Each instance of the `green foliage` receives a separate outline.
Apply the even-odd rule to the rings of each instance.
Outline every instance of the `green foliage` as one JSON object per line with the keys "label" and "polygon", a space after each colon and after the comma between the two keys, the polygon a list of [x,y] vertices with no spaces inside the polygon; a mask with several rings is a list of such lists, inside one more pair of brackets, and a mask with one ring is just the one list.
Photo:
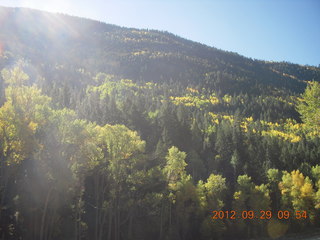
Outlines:
{"label": "green foliage", "polygon": [[[116,235],[122,230],[138,237],[142,234],[134,231],[134,224],[123,227],[118,221],[126,221],[121,215],[141,224],[154,220],[150,233],[162,228],[162,236],[199,236],[209,240],[214,234],[222,238],[230,227],[243,236],[260,236],[266,233],[265,221],[250,223],[240,220],[235,223],[227,223],[220,219],[212,220],[209,213],[214,210],[219,211],[231,206],[236,211],[280,210],[280,206],[293,209],[308,208],[311,214],[310,224],[319,205],[319,197],[317,167],[307,168],[306,173],[313,173],[316,189],[308,178],[304,178],[302,185],[293,186],[292,176],[282,175],[280,170],[314,165],[320,154],[317,149],[319,139],[306,124],[300,124],[292,119],[272,122],[239,113],[231,109],[250,101],[244,96],[226,95],[215,103],[210,102],[217,93],[209,93],[199,88],[169,88],[165,85],[136,83],[128,80],[120,80],[115,76],[100,73],[95,77],[97,85],[89,87],[77,105],[74,91],[70,87],[61,104],[55,104],[35,86],[15,85],[10,83],[4,92],[6,99],[0,110],[0,126],[2,169],[21,166],[23,162],[32,160],[37,163],[36,171],[41,172],[39,177],[47,188],[37,187],[47,193],[47,198],[33,192],[36,199],[47,206],[41,216],[44,220],[35,234],[44,234],[52,228],[62,229],[62,223],[57,216],[49,214],[66,206],[55,200],[63,192],[67,192],[69,205],[73,220],[78,219],[73,232],[79,236],[87,231],[94,231],[96,240],[109,234]],[[146,220],[139,220],[137,212],[129,209],[138,209]],[[57,226],[46,227],[50,221],[56,222]],[[57,108],[57,106],[74,106],[74,110],[67,108]],[[183,106],[192,102],[195,108]],[[87,210],[95,220],[90,220]],[[195,187],[193,181],[204,179],[199,181]],[[299,194],[305,197],[297,201]],[[309,159],[303,166],[299,164]],[[178,146],[169,148],[173,143]]]}
{"label": "green foliage", "polygon": [[184,180],[186,177],[186,173],[185,169],[187,165],[186,161],[185,163],[186,154],[185,152],[181,152],[177,147],[173,146],[168,151],[168,153],[166,157],[166,164],[163,170],[164,173],[167,178],[169,184],[169,188],[174,190],[178,188],[179,181]]}
{"label": "green foliage", "polygon": [[205,183],[201,179],[198,183],[197,190],[200,206],[201,211],[202,209],[203,215],[203,220],[200,227],[200,231],[203,238],[207,239],[213,234],[217,234],[221,236],[225,231],[226,229],[226,225],[222,219],[217,219],[213,220],[211,219],[212,215],[209,215],[209,212],[222,210],[225,205],[225,199],[227,187],[226,184],[226,179],[221,176],[222,175],[217,175],[211,174]]}
{"label": "green foliage", "polygon": [[320,84],[317,82],[310,82],[307,87],[305,91],[302,95],[302,97],[301,101],[297,107],[297,109],[301,115],[302,120],[310,127],[314,129],[319,129],[320,123]]}
{"label": "green foliage", "polygon": [[22,70],[21,66],[17,66],[12,69],[3,69],[1,72],[2,77],[4,80],[4,82],[12,86],[20,86],[22,85],[29,80],[29,76]]}
{"label": "green foliage", "polygon": [[320,167],[319,165],[315,165],[317,166],[312,167],[312,171],[311,169],[312,175],[315,181],[315,185],[317,189],[317,190],[315,194],[315,200],[314,198],[315,204],[315,208],[318,209],[320,208]]}
{"label": "green foliage", "polygon": [[279,180],[281,179],[281,174],[278,169],[269,169],[267,172],[268,181],[271,183],[275,183],[280,181]]}
{"label": "green foliage", "polygon": [[312,176],[314,177],[316,184],[317,187],[320,188],[320,167],[319,165],[315,165],[317,166],[312,167],[311,173],[312,171]]}
{"label": "green foliage", "polygon": [[314,209],[314,201],[315,193],[312,182],[308,177],[304,177],[302,173],[299,172],[299,170],[295,170],[290,173],[286,172],[285,171],[282,177],[282,181],[279,184],[279,189],[281,190],[282,198],[282,208],[293,211],[307,211],[309,216],[309,220],[313,221],[315,216]]}
{"label": "green foliage", "polygon": [[[253,60],[185,40],[165,32],[122,28],[77,18],[27,10],[16,11],[0,8],[2,19],[1,40],[12,53],[4,52],[0,57],[0,203],[0,232],[3,239],[126,239],[194,239],[255,238],[267,235],[266,221],[248,221],[224,219],[211,220],[213,210],[259,211],[264,210],[307,210],[311,218],[300,222],[290,219],[291,229],[316,226],[316,218],[320,204],[319,175],[320,141],[318,128],[319,68],[283,63],[272,63]],[[1,69],[13,64],[19,56],[27,56],[28,65],[19,62],[11,69]],[[311,81],[301,99],[299,95],[305,86],[302,80]],[[268,228],[280,226],[276,221],[271,221]],[[304,122],[300,123],[299,112]],[[303,175],[295,169],[302,169]]]}
{"label": "green foliage", "polygon": [[[19,163],[24,159],[32,154],[35,142],[35,134],[46,125],[51,112],[50,103],[50,98],[41,94],[41,90],[40,90],[34,86],[30,87],[19,85],[14,86],[13,82],[5,91],[6,101],[0,109],[0,136],[2,140],[2,155],[6,157],[7,163],[9,165],[13,163]],[[19,72],[19,74],[13,74],[16,79],[14,81],[19,81],[18,77],[27,78],[20,68],[15,68],[14,72]],[[5,69],[4,72],[7,73],[11,71]]]}
{"label": "green foliage", "polygon": [[[258,186],[254,184],[249,176],[245,175],[240,175],[237,180],[238,183],[237,190],[234,194],[233,207],[237,213],[250,212],[254,213],[256,218],[263,211],[271,211],[271,204],[270,191],[267,185],[263,184]],[[250,224],[247,223],[248,219],[243,219],[239,220],[235,225],[243,235],[246,231],[253,236],[262,235],[266,233],[266,221],[260,219],[259,221],[255,221]]]}

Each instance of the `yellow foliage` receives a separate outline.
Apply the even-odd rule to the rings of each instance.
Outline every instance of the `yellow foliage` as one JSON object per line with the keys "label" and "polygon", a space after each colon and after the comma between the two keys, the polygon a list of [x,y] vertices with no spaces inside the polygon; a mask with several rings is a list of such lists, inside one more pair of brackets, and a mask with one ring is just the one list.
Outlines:
{"label": "yellow foliage", "polygon": [[242,192],[240,191],[238,191],[234,193],[234,198],[235,200],[239,200],[241,198]]}
{"label": "yellow foliage", "polygon": [[133,52],[132,54],[136,56],[141,55],[145,55],[150,53],[147,51],[139,51],[137,52]]}
{"label": "yellow foliage", "polygon": [[234,117],[231,115],[222,115],[222,118],[225,120],[227,120],[231,122],[232,124],[234,120]]}
{"label": "yellow foliage", "polygon": [[228,115],[216,114],[212,112],[207,113],[209,114],[209,115],[212,119],[211,118],[212,123],[217,124],[219,124],[221,120],[227,120],[231,122],[232,124],[234,120],[234,119],[233,115]]}
{"label": "yellow foliage", "polygon": [[227,94],[223,96],[223,101],[226,103],[230,103],[232,99],[233,98],[229,95]]}
{"label": "yellow foliage", "polygon": [[304,176],[299,170],[295,170],[290,173],[285,172],[282,178],[282,180],[279,184],[279,189],[281,190],[282,198],[282,203],[287,207],[292,206],[294,210],[307,210],[309,213],[309,215],[313,215],[313,207],[312,207],[315,195],[312,181],[308,177],[304,177]]}
{"label": "yellow foliage", "polygon": [[307,134],[308,137],[316,137],[320,136],[320,132],[316,130],[312,131],[309,131]]}
{"label": "yellow foliage", "polygon": [[210,101],[212,105],[215,105],[219,103],[219,101],[217,97],[211,96],[210,97]]}
{"label": "yellow foliage", "polygon": [[294,170],[294,172],[293,170],[291,174],[292,180],[292,184],[300,188],[303,186],[304,182],[304,177],[302,173],[301,174],[299,170]]}
{"label": "yellow foliage", "polygon": [[29,130],[30,129],[34,134],[38,126],[38,124],[32,121],[31,120],[28,126]]}
{"label": "yellow foliage", "polygon": [[301,141],[301,137],[296,135],[292,133],[287,133],[277,130],[272,129],[268,131],[262,131],[262,135],[265,136],[277,137],[284,138],[282,139],[295,143],[293,142],[297,142]]}
{"label": "yellow foliage", "polygon": [[244,121],[242,122],[241,122],[240,126],[244,132],[248,132],[248,123]]}
{"label": "yellow foliage", "polygon": [[5,156],[7,165],[18,164],[32,153],[37,144],[35,140],[34,134],[40,125],[45,123],[44,119],[48,118],[48,112],[50,112],[49,101],[50,103],[50,98],[41,94],[41,91],[34,86],[33,87],[21,86],[8,86],[5,91],[7,101],[2,106],[0,109],[0,148],[1,154]]}
{"label": "yellow foliage", "polygon": [[209,112],[209,114],[212,118],[213,119],[217,119],[218,117],[218,115],[212,112]]}
{"label": "yellow foliage", "polygon": [[244,119],[248,122],[253,122],[253,117],[249,117]]}
{"label": "yellow foliage", "polygon": [[311,193],[312,195],[313,191],[313,187],[311,183],[309,182],[305,183],[301,188],[301,196],[304,197],[309,197]]}
{"label": "yellow foliage", "polygon": [[190,87],[186,89],[188,91],[194,93],[198,93],[200,92],[196,89],[194,89]]}
{"label": "yellow foliage", "polygon": [[170,98],[175,105],[184,105],[190,107],[196,107],[201,109],[201,108],[205,106],[214,105],[219,103],[219,101],[215,96],[211,96],[208,98],[203,97],[205,96],[196,96],[189,94],[188,95],[179,97],[175,97],[171,96]]}
{"label": "yellow foliage", "polygon": [[295,138],[294,136],[291,140],[292,143],[300,142],[301,141],[301,137],[297,136]]}

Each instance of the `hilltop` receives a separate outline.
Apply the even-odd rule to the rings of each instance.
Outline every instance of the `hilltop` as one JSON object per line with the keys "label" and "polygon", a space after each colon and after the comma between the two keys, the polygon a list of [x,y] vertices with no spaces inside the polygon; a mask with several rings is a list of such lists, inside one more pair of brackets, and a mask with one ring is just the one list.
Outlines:
{"label": "hilltop", "polygon": [[[228,52],[187,40],[170,33],[153,30],[144,30],[120,27],[92,20],[22,8],[7,8],[1,7],[0,40],[4,52],[8,51],[16,58],[23,58],[29,61],[48,80],[52,77],[49,71],[76,71],[80,69],[93,75],[102,72],[137,81],[170,82],[199,85],[204,87],[221,91],[225,93],[241,92],[248,92],[254,94],[260,94],[262,89],[268,88],[271,92],[276,88],[301,93],[305,86],[305,81],[320,80],[320,68],[287,63],[272,63],[249,59],[232,52]],[[84,80],[66,77],[58,81],[68,81],[76,85],[89,83]],[[2,66],[6,65],[2,61]]]}

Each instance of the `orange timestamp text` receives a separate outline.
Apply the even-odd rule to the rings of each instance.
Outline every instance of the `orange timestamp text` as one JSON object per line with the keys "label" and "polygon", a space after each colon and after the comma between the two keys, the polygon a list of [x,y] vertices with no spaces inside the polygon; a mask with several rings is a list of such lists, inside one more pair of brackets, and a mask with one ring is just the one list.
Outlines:
{"label": "orange timestamp text", "polygon": [[272,218],[276,218],[282,220],[292,219],[296,219],[300,220],[307,219],[308,217],[307,211],[293,211],[281,210],[274,212],[268,210],[252,211],[254,210],[237,211],[233,210],[229,211],[225,211],[219,210],[221,211],[212,211],[212,219],[214,220],[221,219],[219,220],[225,219],[229,219],[233,220],[240,219],[249,220],[253,219],[268,220]]}

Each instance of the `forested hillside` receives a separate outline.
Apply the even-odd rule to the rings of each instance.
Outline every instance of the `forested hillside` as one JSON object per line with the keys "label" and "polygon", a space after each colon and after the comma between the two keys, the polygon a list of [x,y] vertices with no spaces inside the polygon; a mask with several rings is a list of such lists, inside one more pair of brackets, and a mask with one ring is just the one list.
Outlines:
{"label": "forested hillside", "polygon": [[275,238],[286,234],[305,231],[312,232],[320,223],[320,69],[315,67],[286,63],[267,62],[249,59],[234,53],[223,51],[184,39],[167,32],[124,28],[87,19],[18,8],[0,8],[0,239],[116,239],[191,239],[245,239],[263,237]]}

